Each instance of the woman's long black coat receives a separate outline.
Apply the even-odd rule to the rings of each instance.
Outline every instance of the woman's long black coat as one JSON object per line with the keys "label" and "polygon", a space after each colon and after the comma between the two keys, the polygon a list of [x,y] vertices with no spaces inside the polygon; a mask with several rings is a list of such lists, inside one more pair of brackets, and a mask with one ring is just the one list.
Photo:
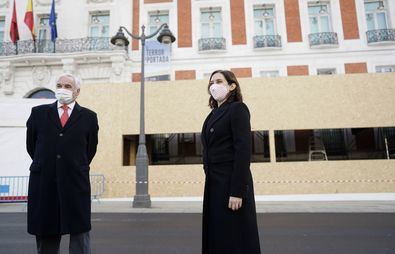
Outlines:
{"label": "woman's long black coat", "polygon": [[[219,107],[213,110],[205,120],[202,131],[203,156],[204,170],[206,176],[205,183],[203,209],[203,233],[202,254],[260,254],[260,249],[252,178],[250,170],[251,144],[250,114],[246,104],[239,102],[226,102]],[[229,196],[242,198],[242,207],[236,211],[228,209]]]}
{"label": "woman's long black coat", "polygon": [[75,234],[89,231],[91,227],[91,206],[89,172],[89,165],[95,154],[98,140],[98,125],[96,113],[88,109],[81,107],[76,103],[72,112],[65,126],[61,126],[56,103],[34,107],[27,123],[27,150],[33,161],[30,167],[30,174],[28,196],[28,230],[29,234],[44,236],[67,234]]}

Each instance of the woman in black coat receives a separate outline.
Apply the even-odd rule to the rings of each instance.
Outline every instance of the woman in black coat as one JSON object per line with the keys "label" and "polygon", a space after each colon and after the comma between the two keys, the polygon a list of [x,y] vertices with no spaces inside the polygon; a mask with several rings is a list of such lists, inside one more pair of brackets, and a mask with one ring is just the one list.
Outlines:
{"label": "woman in black coat", "polygon": [[247,106],[243,103],[239,84],[234,74],[230,71],[218,70],[211,74],[208,90],[210,94],[209,105],[213,110],[207,117],[203,125],[202,131],[203,157],[204,171],[206,176],[205,181],[203,209],[203,223],[202,254],[260,254],[260,245],[257,224],[252,175],[250,171],[251,141],[250,115]]}

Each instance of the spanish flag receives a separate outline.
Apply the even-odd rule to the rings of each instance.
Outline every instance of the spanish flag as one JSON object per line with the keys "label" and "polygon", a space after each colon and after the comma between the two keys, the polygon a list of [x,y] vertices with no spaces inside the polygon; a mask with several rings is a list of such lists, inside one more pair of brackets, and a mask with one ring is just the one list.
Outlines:
{"label": "spanish flag", "polygon": [[33,5],[32,1],[34,0],[28,0],[27,5],[26,11],[24,19],[25,24],[26,24],[31,32],[33,40],[35,40],[34,22],[33,9]]}

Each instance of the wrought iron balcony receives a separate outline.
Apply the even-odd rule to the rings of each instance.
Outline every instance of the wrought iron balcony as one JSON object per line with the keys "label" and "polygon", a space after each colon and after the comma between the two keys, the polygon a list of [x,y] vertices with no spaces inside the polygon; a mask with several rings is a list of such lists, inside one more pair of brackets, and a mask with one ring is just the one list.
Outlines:
{"label": "wrought iron balcony", "polygon": [[264,35],[262,36],[255,36],[253,37],[254,43],[254,48],[282,48],[281,37],[280,35]]}
{"label": "wrought iron balcony", "polygon": [[338,44],[338,40],[337,33],[333,32],[323,32],[321,33],[317,33],[309,34],[309,38],[310,46],[311,48],[320,47],[330,47],[337,46]]}
{"label": "wrought iron balcony", "polygon": [[199,45],[199,51],[221,50],[226,50],[226,39],[221,37],[222,38],[203,38],[199,39],[198,43]]}
{"label": "wrought iron balcony", "polygon": [[380,43],[385,42],[390,42],[394,43],[395,41],[395,29],[380,29],[376,30],[370,30],[366,32],[367,36],[367,40],[368,44]]}
{"label": "wrought iron balcony", "polygon": [[106,37],[86,37],[88,38],[68,39],[58,39],[55,43],[50,40],[39,40],[35,41],[31,40],[18,41],[17,45],[11,42],[6,42],[0,43],[0,56],[17,55],[27,54],[44,53],[71,53],[76,52],[99,51],[110,51],[118,48],[110,43],[110,38]]}

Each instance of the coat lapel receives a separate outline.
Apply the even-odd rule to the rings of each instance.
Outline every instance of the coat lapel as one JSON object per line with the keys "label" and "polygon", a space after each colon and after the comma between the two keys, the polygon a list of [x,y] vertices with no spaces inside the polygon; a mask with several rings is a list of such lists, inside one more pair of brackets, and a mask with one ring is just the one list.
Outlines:
{"label": "coat lapel", "polygon": [[57,100],[56,102],[50,105],[50,110],[48,111],[49,117],[54,124],[58,129],[62,129],[61,124],[57,107]]}
{"label": "coat lapel", "polygon": [[[205,128],[211,129],[217,121],[219,121],[225,114],[229,108],[230,103],[226,102],[225,103],[225,104],[218,108],[214,115],[212,117],[207,123],[207,127]],[[213,135],[208,136],[210,137],[206,137],[207,146],[211,143]]]}
{"label": "coat lapel", "polygon": [[68,120],[63,128],[63,131],[67,130],[71,126],[80,118],[81,114],[81,109],[82,111],[81,105],[80,107],[78,103],[76,103]]}
{"label": "coat lapel", "polygon": [[218,108],[214,115],[213,114],[213,119],[210,119],[207,124],[207,128],[211,128],[214,124],[216,122],[223,116],[229,107],[229,103],[228,102],[224,102],[227,103]]}
{"label": "coat lapel", "polygon": [[206,118],[203,125],[202,132],[201,134],[203,147],[207,147],[211,139],[212,135],[209,137],[206,136],[206,132],[207,128],[212,128],[212,127],[215,123],[216,122],[223,117],[226,112],[228,109],[230,104],[229,102],[225,102],[222,106],[218,108],[214,115],[213,116],[213,112],[210,112],[210,113]]}
{"label": "coat lapel", "polygon": [[208,121],[210,118],[212,114],[212,112],[210,112],[208,116],[206,118],[204,122],[201,134],[201,136],[203,147],[207,147],[207,143],[206,130],[208,122]]}

